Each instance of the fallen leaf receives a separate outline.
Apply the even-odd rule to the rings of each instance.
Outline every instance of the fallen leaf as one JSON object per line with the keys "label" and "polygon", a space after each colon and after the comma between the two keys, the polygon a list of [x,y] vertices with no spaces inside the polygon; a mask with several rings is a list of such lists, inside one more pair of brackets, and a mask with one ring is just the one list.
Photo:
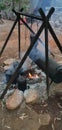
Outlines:
{"label": "fallen leaf", "polygon": [[58,117],[55,117],[54,120],[54,125],[57,119],[59,121],[62,119]]}
{"label": "fallen leaf", "polygon": [[27,116],[24,112],[22,115],[23,116],[18,117],[22,120],[28,117],[28,114]]}
{"label": "fallen leaf", "polygon": [[48,106],[48,105],[47,103],[42,106],[46,107]]}
{"label": "fallen leaf", "polygon": [[6,125],[4,127],[6,128],[11,129],[11,127]]}
{"label": "fallen leaf", "polygon": [[41,119],[39,117],[39,124],[41,124]]}
{"label": "fallen leaf", "polygon": [[4,126],[4,117],[2,120],[2,126]]}
{"label": "fallen leaf", "polygon": [[54,119],[54,125],[56,121],[56,116]]}
{"label": "fallen leaf", "polygon": [[57,103],[58,107],[62,109],[62,107],[60,103]]}
{"label": "fallen leaf", "polygon": [[52,130],[55,130],[54,125],[52,122]]}
{"label": "fallen leaf", "polygon": [[56,119],[59,121],[62,119],[58,117]]}

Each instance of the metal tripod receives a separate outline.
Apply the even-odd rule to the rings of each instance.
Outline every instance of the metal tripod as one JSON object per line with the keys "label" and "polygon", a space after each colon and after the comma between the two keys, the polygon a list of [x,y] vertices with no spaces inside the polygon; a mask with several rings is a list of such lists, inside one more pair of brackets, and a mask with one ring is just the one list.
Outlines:
{"label": "metal tripod", "polygon": [[18,21],[18,30],[19,34],[18,38],[19,42],[19,57],[20,55],[20,19],[28,29],[34,34],[33,30],[29,27],[29,25],[22,19],[20,15],[23,15],[28,17],[33,18],[40,20],[44,21],[43,22],[41,26],[36,34],[32,43],[31,45],[30,43],[30,45],[26,52],[24,56],[21,60],[21,61],[18,66],[15,72],[12,76],[7,85],[0,98],[2,98],[0,99],[4,98],[4,96],[9,88],[10,88],[10,86],[14,80],[15,78],[18,74],[19,70],[22,66],[26,59],[33,47],[36,42],[39,38],[39,37],[42,32],[44,28],[45,30],[45,53],[46,61],[45,59],[46,69],[46,79],[47,89],[47,93],[49,93],[49,87],[48,72],[48,30],[49,30],[52,36],[56,43],[56,44],[61,52],[62,54],[62,46],[61,46],[59,41],[49,22],[49,20],[54,11],[54,10],[53,6],[49,11],[48,15],[46,17],[42,9],[40,7],[39,12],[41,16],[42,17],[38,17],[26,14],[23,13],[18,11],[18,12],[13,9],[13,11],[16,15],[17,17],[13,25],[13,27],[12,27],[10,32],[2,49],[0,53],[0,57],[1,55],[2,54],[5,47],[6,46],[9,39],[16,24]]}

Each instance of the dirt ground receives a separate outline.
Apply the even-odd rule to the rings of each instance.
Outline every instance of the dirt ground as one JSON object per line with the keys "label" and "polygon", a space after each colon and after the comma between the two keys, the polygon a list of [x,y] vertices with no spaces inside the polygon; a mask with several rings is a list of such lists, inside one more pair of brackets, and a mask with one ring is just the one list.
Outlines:
{"label": "dirt ground", "polygon": [[[15,130],[62,130],[62,96],[56,96],[58,95],[51,97],[49,97],[49,99],[43,102],[34,104],[27,104],[23,103],[19,108],[13,111],[10,111],[6,109],[5,105],[1,100],[0,103],[0,130],[8,130],[6,129]],[[17,37],[18,33],[17,26],[16,26],[14,31],[13,32],[9,41],[1,57],[0,58],[0,74],[3,71],[4,61],[5,60],[9,58],[14,58],[18,59],[18,41]],[[2,47],[9,32],[13,24],[13,21],[10,21],[4,20],[4,23],[2,24],[0,24],[0,51]],[[21,51],[25,51],[29,45],[29,37],[30,33],[22,24],[21,29],[21,38],[22,36],[21,43]],[[55,55],[55,59],[58,61],[61,61],[61,55],[53,40],[49,34],[49,40],[50,46],[54,55]],[[58,37],[61,43],[62,43],[62,33],[58,34]],[[36,30],[36,25],[35,28]]]}

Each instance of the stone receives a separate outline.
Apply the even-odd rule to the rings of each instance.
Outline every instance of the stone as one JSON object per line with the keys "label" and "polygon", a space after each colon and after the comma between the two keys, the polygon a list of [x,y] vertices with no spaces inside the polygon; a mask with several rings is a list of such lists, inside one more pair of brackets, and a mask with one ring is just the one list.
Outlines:
{"label": "stone", "polygon": [[24,97],[26,101],[26,103],[36,103],[38,101],[39,97],[39,95],[38,91],[34,88],[26,90],[25,89],[24,96]]}
{"label": "stone", "polygon": [[8,59],[4,61],[4,63],[6,66],[11,64],[16,61],[14,60],[16,59],[11,59],[13,58],[9,59]]}
{"label": "stone", "polygon": [[23,93],[23,92],[17,89],[16,89],[12,95],[8,97],[6,101],[6,105],[7,109],[13,110],[19,107],[21,104],[24,98]]}
{"label": "stone", "polygon": [[62,82],[57,84],[58,83],[54,83],[54,81],[50,86],[49,95],[51,96],[55,96],[53,95],[58,96],[62,96]]}
{"label": "stone", "polygon": [[9,68],[8,64],[7,66],[4,66],[4,71],[8,70]]}
{"label": "stone", "polygon": [[54,89],[55,95],[60,96],[62,96],[62,83],[58,83],[60,84],[56,84],[55,91]]}

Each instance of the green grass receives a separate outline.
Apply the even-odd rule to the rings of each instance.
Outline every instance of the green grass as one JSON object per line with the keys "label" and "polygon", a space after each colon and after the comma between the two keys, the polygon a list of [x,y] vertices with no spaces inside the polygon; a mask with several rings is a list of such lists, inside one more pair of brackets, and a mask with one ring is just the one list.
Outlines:
{"label": "green grass", "polygon": [[4,4],[0,4],[0,10],[4,10],[6,8]]}
{"label": "green grass", "polygon": [[[6,9],[7,11],[8,8],[12,9],[11,5],[12,6],[12,4],[11,4],[12,0],[1,0],[0,5],[0,10],[2,10]],[[29,7],[29,0],[20,0],[20,4],[21,8],[20,6],[21,9],[23,6],[24,10],[24,11],[28,11]],[[19,4],[19,0],[14,0],[16,8],[17,7],[18,9]],[[11,6],[7,6],[7,4],[8,2]]]}

